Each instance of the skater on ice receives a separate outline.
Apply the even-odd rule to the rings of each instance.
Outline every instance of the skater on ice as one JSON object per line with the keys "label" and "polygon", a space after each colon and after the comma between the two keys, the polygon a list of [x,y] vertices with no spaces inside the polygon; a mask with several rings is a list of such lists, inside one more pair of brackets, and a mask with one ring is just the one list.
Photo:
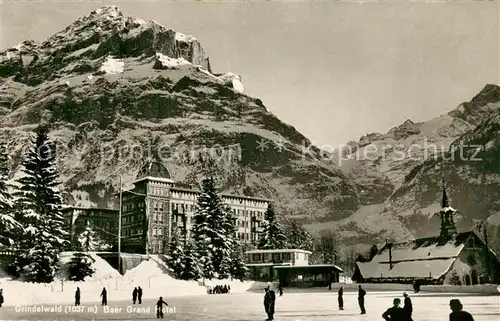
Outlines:
{"label": "skater on ice", "polygon": [[366,292],[362,287],[360,284],[358,287],[358,302],[361,312],[361,314],[366,314],[365,305],[365,300],[364,298],[366,294]]}
{"label": "skater on ice", "polygon": [[264,303],[265,311],[268,317],[266,321],[274,320],[273,315],[274,317],[275,301],[275,293],[268,285],[265,290]]}
{"label": "skater on ice", "polygon": [[449,321],[474,321],[474,320],[471,314],[467,312],[462,310],[463,309],[463,305],[461,304],[460,300],[456,299],[452,299],[449,304],[452,311],[449,316]]}
{"label": "skater on ice", "polygon": [[406,292],[403,293],[404,299],[404,304],[403,309],[405,313],[405,320],[408,321],[412,321],[412,315],[413,309],[412,302],[409,296]]}
{"label": "skater on ice", "polygon": [[104,286],[100,296],[102,297],[102,303],[103,307],[105,305],[107,305],[107,291],[105,287]]}
{"label": "skater on ice", "polygon": [[135,287],[132,294],[132,298],[133,304],[136,304],[138,292],[137,287]]}
{"label": "skater on ice", "polygon": [[382,314],[382,317],[387,321],[406,321],[405,316],[405,311],[400,307],[401,301],[398,297],[393,300],[393,306],[387,310]]}
{"label": "skater on ice", "polygon": [[0,289],[0,306],[1,308],[4,301],[3,293],[3,289]]}
{"label": "skater on ice", "polygon": [[168,306],[168,304],[164,301],[162,297],[159,297],[159,301],[158,299],[156,306],[157,306],[157,318],[162,318],[164,317],[163,310],[163,305]]}
{"label": "skater on ice", "polygon": [[75,293],[75,306],[80,306],[80,296],[81,296],[80,292],[80,288],[78,286],[77,289]]}
{"label": "skater on ice", "polygon": [[338,292],[338,302],[339,310],[344,310],[343,303],[343,286],[341,286]]}
{"label": "skater on ice", "polygon": [[138,304],[141,304],[142,303],[142,299],[143,291],[141,287],[139,285],[137,289],[138,299]]}

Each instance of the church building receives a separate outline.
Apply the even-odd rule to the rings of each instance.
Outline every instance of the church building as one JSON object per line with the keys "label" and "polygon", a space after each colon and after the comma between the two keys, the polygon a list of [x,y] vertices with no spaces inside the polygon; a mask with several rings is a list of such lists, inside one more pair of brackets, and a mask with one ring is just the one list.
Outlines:
{"label": "church building", "polygon": [[358,262],[352,279],[357,282],[374,283],[402,283],[439,284],[470,285],[488,283],[494,283],[500,277],[499,273],[500,261],[496,255],[474,231],[458,232],[454,221],[457,211],[450,206],[445,188],[443,183],[442,198],[442,208],[439,213],[441,225],[440,236],[417,239],[400,243],[387,243],[370,262]]}

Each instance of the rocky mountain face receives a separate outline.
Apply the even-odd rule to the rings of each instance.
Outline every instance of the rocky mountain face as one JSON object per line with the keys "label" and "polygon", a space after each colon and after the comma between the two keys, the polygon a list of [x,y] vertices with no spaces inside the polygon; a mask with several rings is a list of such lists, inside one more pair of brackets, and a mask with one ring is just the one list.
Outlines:
{"label": "rocky mountain face", "polygon": [[415,123],[409,120],[383,134],[374,133],[364,136],[357,142],[349,142],[346,148],[336,155],[340,166],[346,176],[353,180],[359,192],[360,208],[350,217],[332,222],[328,225],[310,224],[310,229],[317,230],[335,228],[347,237],[360,240],[359,235],[366,241],[373,240],[383,241],[387,235],[398,240],[414,237],[425,237],[439,234],[439,218],[435,215],[440,209],[440,200],[443,178],[451,201],[451,205],[459,211],[457,228],[462,231],[474,228],[478,220],[487,221],[490,244],[500,249],[500,150],[500,86],[488,85],[470,101],[462,104],[448,113],[421,123]]}
{"label": "rocky mountain face", "polygon": [[211,70],[209,59],[199,41],[194,38],[169,29],[153,21],[149,22],[126,17],[114,6],[101,8],[78,20],[42,43],[27,41],[0,53],[0,122],[2,139],[7,140],[12,162],[13,178],[20,174],[19,165],[31,133],[40,124],[49,127],[51,137],[56,143],[62,184],[69,203],[81,206],[111,207],[114,203],[113,194],[118,189],[118,174],[122,175],[126,187],[130,187],[139,169],[149,157],[162,161],[176,181],[195,185],[205,175],[216,174],[223,191],[275,199],[280,211],[289,216],[317,219],[339,215],[347,216],[358,208],[357,189],[340,170],[324,162],[320,151],[293,127],[282,122],[267,110],[260,100],[246,95],[239,75],[232,73],[216,73]]}

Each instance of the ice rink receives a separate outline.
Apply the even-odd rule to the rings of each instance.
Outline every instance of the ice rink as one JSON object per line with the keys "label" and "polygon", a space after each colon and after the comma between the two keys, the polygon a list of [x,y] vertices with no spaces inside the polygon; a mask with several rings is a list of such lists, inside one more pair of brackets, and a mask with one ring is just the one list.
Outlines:
{"label": "ice rink", "polygon": [[[382,320],[381,315],[391,304],[393,297],[403,297],[401,292],[369,292],[366,297],[366,303],[367,315],[361,315],[357,304],[357,293],[352,292],[344,294],[345,311],[338,311],[336,293],[289,293],[277,298],[275,320],[289,321],[364,320],[371,321]],[[165,293],[165,299],[169,305],[169,313],[165,314],[164,320],[180,320],[184,321],[209,320],[219,321],[226,320],[235,321],[266,320],[263,308],[263,294],[256,293],[224,294],[168,298],[168,293]],[[109,293],[108,304],[111,311],[105,312],[98,302],[89,302],[90,298],[82,297],[82,311],[78,312],[67,311],[73,307],[46,305],[45,308],[55,307],[60,308],[61,312],[23,312],[17,311],[22,307],[8,306],[1,308],[0,320],[43,320],[58,321],[67,320],[151,320],[156,319],[155,310],[155,301],[147,300],[141,305],[133,305],[129,302],[123,301],[113,301],[113,294]],[[441,294],[421,293],[411,295],[414,307],[414,321],[448,320],[449,310],[448,303],[451,298],[457,298],[461,300],[465,310],[471,313],[476,321],[491,321],[500,319],[500,296],[476,296],[460,294]],[[135,313],[129,310],[133,307],[150,308],[150,311],[139,311]]]}

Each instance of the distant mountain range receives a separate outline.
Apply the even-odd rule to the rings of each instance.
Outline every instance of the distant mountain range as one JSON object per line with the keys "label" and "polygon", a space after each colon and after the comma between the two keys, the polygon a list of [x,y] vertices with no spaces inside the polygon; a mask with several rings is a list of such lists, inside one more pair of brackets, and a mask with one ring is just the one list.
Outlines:
{"label": "distant mountain range", "polygon": [[[339,230],[346,241],[369,243],[381,241],[387,237],[404,238],[433,234],[438,226],[432,222],[432,213],[437,212],[442,172],[445,176],[452,204],[461,213],[460,228],[470,228],[473,219],[489,219],[492,238],[500,233],[499,186],[500,157],[499,148],[500,87],[489,85],[468,103],[463,104],[449,113],[423,123],[408,121],[384,134],[371,134],[348,144],[350,148],[331,155],[314,147],[304,135],[269,112],[259,99],[246,95],[241,77],[234,73],[218,73],[212,70],[209,58],[198,39],[169,29],[155,22],[126,17],[114,6],[105,6],[83,17],[41,43],[25,41],[0,53],[0,136],[8,141],[14,178],[19,174],[19,163],[28,142],[30,132],[40,123],[50,126],[50,135],[57,143],[62,183],[68,202],[82,206],[110,207],[114,205],[113,194],[118,188],[117,174],[122,174],[127,187],[132,183],[141,165],[150,157],[162,161],[176,181],[194,185],[206,174],[216,174],[223,191],[274,199],[283,216],[301,219],[310,230],[318,232],[327,229]],[[431,155],[444,153],[459,143],[484,146],[478,154],[485,161],[435,160]],[[424,157],[426,148],[436,145],[436,149]],[[402,152],[411,152],[412,157],[401,157]],[[466,153],[473,153],[473,148],[468,147]]]}

